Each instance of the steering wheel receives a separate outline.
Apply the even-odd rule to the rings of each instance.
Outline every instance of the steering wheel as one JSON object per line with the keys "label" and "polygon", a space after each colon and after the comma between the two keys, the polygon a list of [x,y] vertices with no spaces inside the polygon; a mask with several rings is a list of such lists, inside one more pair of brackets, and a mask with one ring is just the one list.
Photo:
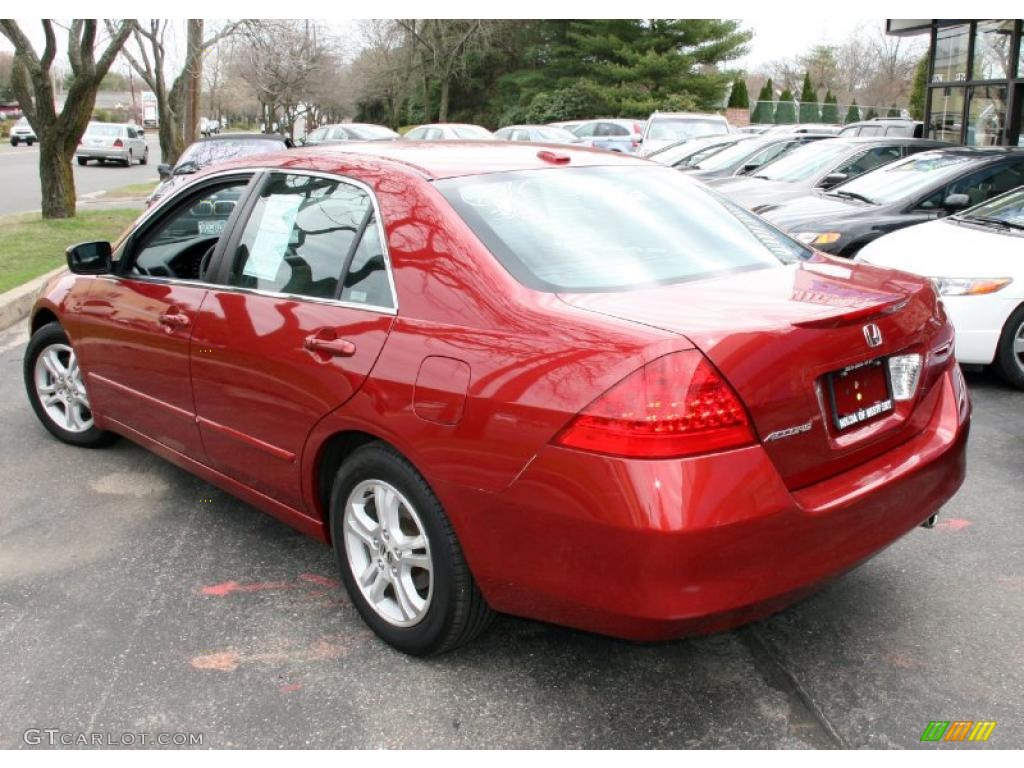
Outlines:
{"label": "steering wheel", "polygon": [[202,257],[200,263],[197,277],[200,281],[204,281],[211,260],[217,244],[215,241],[207,250]]}

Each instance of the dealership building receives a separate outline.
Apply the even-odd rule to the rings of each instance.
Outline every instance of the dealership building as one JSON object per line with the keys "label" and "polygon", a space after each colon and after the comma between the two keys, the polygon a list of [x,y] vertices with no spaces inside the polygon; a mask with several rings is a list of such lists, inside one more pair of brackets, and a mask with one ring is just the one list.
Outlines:
{"label": "dealership building", "polygon": [[926,135],[931,138],[977,146],[1000,145],[1024,146],[1024,36],[1022,19],[989,19],[967,20],[939,19],[887,19],[887,33],[900,36],[929,35],[928,82],[924,119]]}

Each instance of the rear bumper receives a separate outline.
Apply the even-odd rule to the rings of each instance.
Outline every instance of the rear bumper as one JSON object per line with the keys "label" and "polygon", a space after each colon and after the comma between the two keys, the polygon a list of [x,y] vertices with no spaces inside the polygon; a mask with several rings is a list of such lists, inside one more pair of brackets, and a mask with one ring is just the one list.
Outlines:
{"label": "rear bumper", "polygon": [[929,518],[956,492],[964,478],[970,406],[955,366],[944,372],[929,425],[904,444],[852,470],[793,493],[787,489],[761,446],[684,460],[640,461],[601,457],[548,445],[506,490],[498,496],[455,487],[438,489],[455,525],[468,560],[487,599],[496,610],[635,640],[655,640],[720,630],[770,614],[872,556]]}
{"label": "rear bumper", "polygon": [[75,156],[90,159],[99,159],[125,161],[129,158],[129,150],[126,148],[119,149],[113,148],[97,148],[81,147],[76,150]]}

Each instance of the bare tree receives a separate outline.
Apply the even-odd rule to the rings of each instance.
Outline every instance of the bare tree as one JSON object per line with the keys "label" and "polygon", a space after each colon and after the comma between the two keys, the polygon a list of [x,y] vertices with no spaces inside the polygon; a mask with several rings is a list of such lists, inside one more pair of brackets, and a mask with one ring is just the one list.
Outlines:
{"label": "bare tree", "polygon": [[309,20],[262,20],[246,26],[245,37],[246,44],[240,48],[241,59],[235,62],[237,74],[250,85],[261,105],[265,129],[270,131],[280,114],[281,130],[293,135],[295,120],[306,113],[327,84],[337,85],[333,78],[339,72],[340,54],[337,41],[318,24]]}
{"label": "bare tree", "polygon": [[158,134],[163,162],[174,165],[186,145],[186,122],[188,83],[195,73],[201,73],[202,56],[226,37],[235,33],[244,22],[230,22],[204,40],[194,41],[186,47],[186,55],[182,66],[168,85],[168,29],[174,22],[169,19],[151,19],[132,23],[132,44],[126,45],[122,53],[156,97],[159,120]]}
{"label": "bare tree", "polygon": [[467,56],[473,44],[484,40],[495,23],[480,19],[399,19],[395,22],[412,37],[420,55],[420,65],[424,74],[424,99],[425,119],[429,121],[431,114],[429,99],[429,78],[440,84],[440,94],[438,108],[438,121],[447,122],[451,83],[465,71]]}
{"label": "bare tree", "polygon": [[862,107],[874,107],[879,110],[894,104],[905,104],[908,100],[915,67],[922,53],[922,41],[886,35],[882,27],[861,25],[839,46],[816,45],[805,54],[767,63],[762,74],[771,76],[776,87],[787,87],[794,91],[798,90],[805,72],[809,73],[816,88],[831,90],[841,103],[848,104],[855,98]]}
{"label": "bare tree", "polygon": [[403,28],[389,20],[366,20],[360,25],[365,44],[350,68],[350,73],[356,100],[362,103],[375,103],[382,106],[387,115],[387,121],[394,129],[401,124],[401,110],[412,90],[417,58],[416,47],[410,42],[411,36]]}
{"label": "bare tree", "polygon": [[74,19],[67,29],[67,51],[73,79],[60,112],[56,109],[52,70],[57,53],[57,43],[54,21],[47,19],[41,21],[46,42],[41,56],[14,19],[1,19],[0,31],[14,46],[16,55],[11,87],[40,142],[39,165],[42,194],[41,206],[43,218],[69,218],[76,214],[76,195],[71,162],[76,148],[90,120],[99,86],[131,32],[131,21],[108,22],[111,34],[97,59],[97,19]]}

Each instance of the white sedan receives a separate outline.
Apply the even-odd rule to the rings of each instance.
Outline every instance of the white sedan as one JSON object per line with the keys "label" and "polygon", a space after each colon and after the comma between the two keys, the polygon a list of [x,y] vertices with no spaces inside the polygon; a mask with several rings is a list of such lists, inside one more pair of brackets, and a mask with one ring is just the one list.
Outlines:
{"label": "white sedan", "polygon": [[931,277],[956,329],[956,356],[961,363],[991,365],[1010,384],[1024,390],[1024,186],[953,216],[895,231],[868,244],[859,252],[856,260]]}

